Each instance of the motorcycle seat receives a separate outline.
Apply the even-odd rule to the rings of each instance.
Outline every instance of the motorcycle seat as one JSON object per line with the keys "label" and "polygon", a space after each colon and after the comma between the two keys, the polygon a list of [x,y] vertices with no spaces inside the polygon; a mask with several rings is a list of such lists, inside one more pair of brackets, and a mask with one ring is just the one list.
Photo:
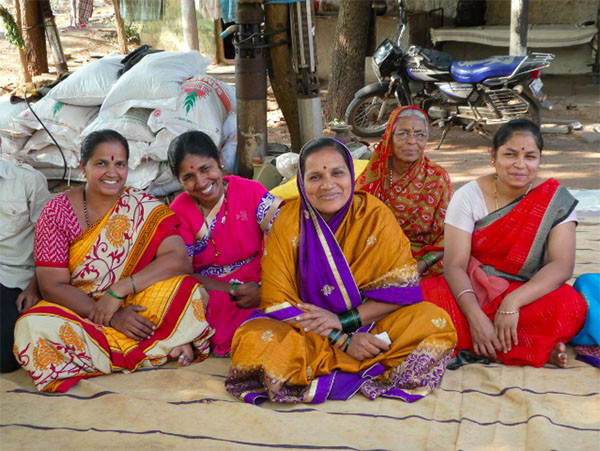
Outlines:
{"label": "motorcycle seat", "polygon": [[521,56],[493,56],[485,59],[472,61],[454,61],[451,66],[450,70],[452,75],[456,81],[466,83],[478,83],[488,78],[510,75],[517,67],[525,57]]}
{"label": "motorcycle seat", "polygon": [[420,52],[426,59],[426,65],[435,69],[444,71],[448,71],[452,63],[452,56],[446,53],[436,50],[420,48]]}

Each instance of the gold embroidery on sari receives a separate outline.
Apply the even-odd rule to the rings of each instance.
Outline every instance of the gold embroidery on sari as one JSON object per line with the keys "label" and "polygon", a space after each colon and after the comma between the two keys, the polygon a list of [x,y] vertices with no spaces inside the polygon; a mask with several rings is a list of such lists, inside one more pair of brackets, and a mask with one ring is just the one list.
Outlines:
{"label": "gold embroidery on sari", "polygon": [[50,342],[44,339],[40,338],[34,349],[33,354],[34,365],[38,370],[43,371],[47,369],[51,365],[56,366],[61,363],[63,359],[59,352],[54,345]]}
{"label": "gold embroidery on sari", "polygon": [[68,346],[73,347],[76,351],[81,351],[85,349],[85,345],[83,341],[76,333],[72,327],[69,323],[64,323],[59,330],[59,334],[63,342]]}
{"label": "gold embroidery on sari", "polygon": [[336,288],[330,285],[324,285],[321,290],[325,296],[329,296],[334,290]]}
{"label": "gold embroidery on sari", "polygon": [[431,320],[431,321],[437,328],[442,329],[446,327],[447,322],[445,318],[435,318]]}

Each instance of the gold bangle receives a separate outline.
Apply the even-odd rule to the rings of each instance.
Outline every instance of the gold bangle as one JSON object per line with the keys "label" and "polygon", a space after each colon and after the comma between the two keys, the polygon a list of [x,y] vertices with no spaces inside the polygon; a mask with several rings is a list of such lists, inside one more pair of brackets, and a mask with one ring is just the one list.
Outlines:
{"label": "gold bangle", "polygon": [[507,311],[497,310],[496,313],[507,315],[519,314],[519,310],[513,311]]}

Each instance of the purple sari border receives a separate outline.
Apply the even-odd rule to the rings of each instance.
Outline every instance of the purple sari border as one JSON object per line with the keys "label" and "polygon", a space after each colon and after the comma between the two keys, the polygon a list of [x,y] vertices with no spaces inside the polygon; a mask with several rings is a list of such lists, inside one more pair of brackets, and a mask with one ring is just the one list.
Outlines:
{"label": "purple sari border", "polygon": [[600,359],[594,356],[588,355],[577,355],[575,360],[578,360],[588,364],[597,368],[600,368]]}
{"label": "purple sari border", "polygon": [[412,305],[423,301],[422,291],[420,286],[410,286],[408,287],[392,287],[363,291],[360,293],[364,296],[377,301],[400,305]]}

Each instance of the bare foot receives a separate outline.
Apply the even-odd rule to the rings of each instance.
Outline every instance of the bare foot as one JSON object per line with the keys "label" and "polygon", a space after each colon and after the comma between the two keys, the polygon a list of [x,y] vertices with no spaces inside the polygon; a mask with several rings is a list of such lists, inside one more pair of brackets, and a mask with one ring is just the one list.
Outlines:
{"label": "bare foot", "polygon": [[566,352],[566,348],[565,343],[559,342],[554,348],[551,352],[548,362],[556,366],[563,368],[567,367],[568,356]]}
{"label": "bare foot", "polygon": [[193,362],[194,358],[194,353],[191,344],[187,343],[188,344],[181,345],[174,348],[169,355],[173,359],[178,361],[183,366],[189,366]]}

